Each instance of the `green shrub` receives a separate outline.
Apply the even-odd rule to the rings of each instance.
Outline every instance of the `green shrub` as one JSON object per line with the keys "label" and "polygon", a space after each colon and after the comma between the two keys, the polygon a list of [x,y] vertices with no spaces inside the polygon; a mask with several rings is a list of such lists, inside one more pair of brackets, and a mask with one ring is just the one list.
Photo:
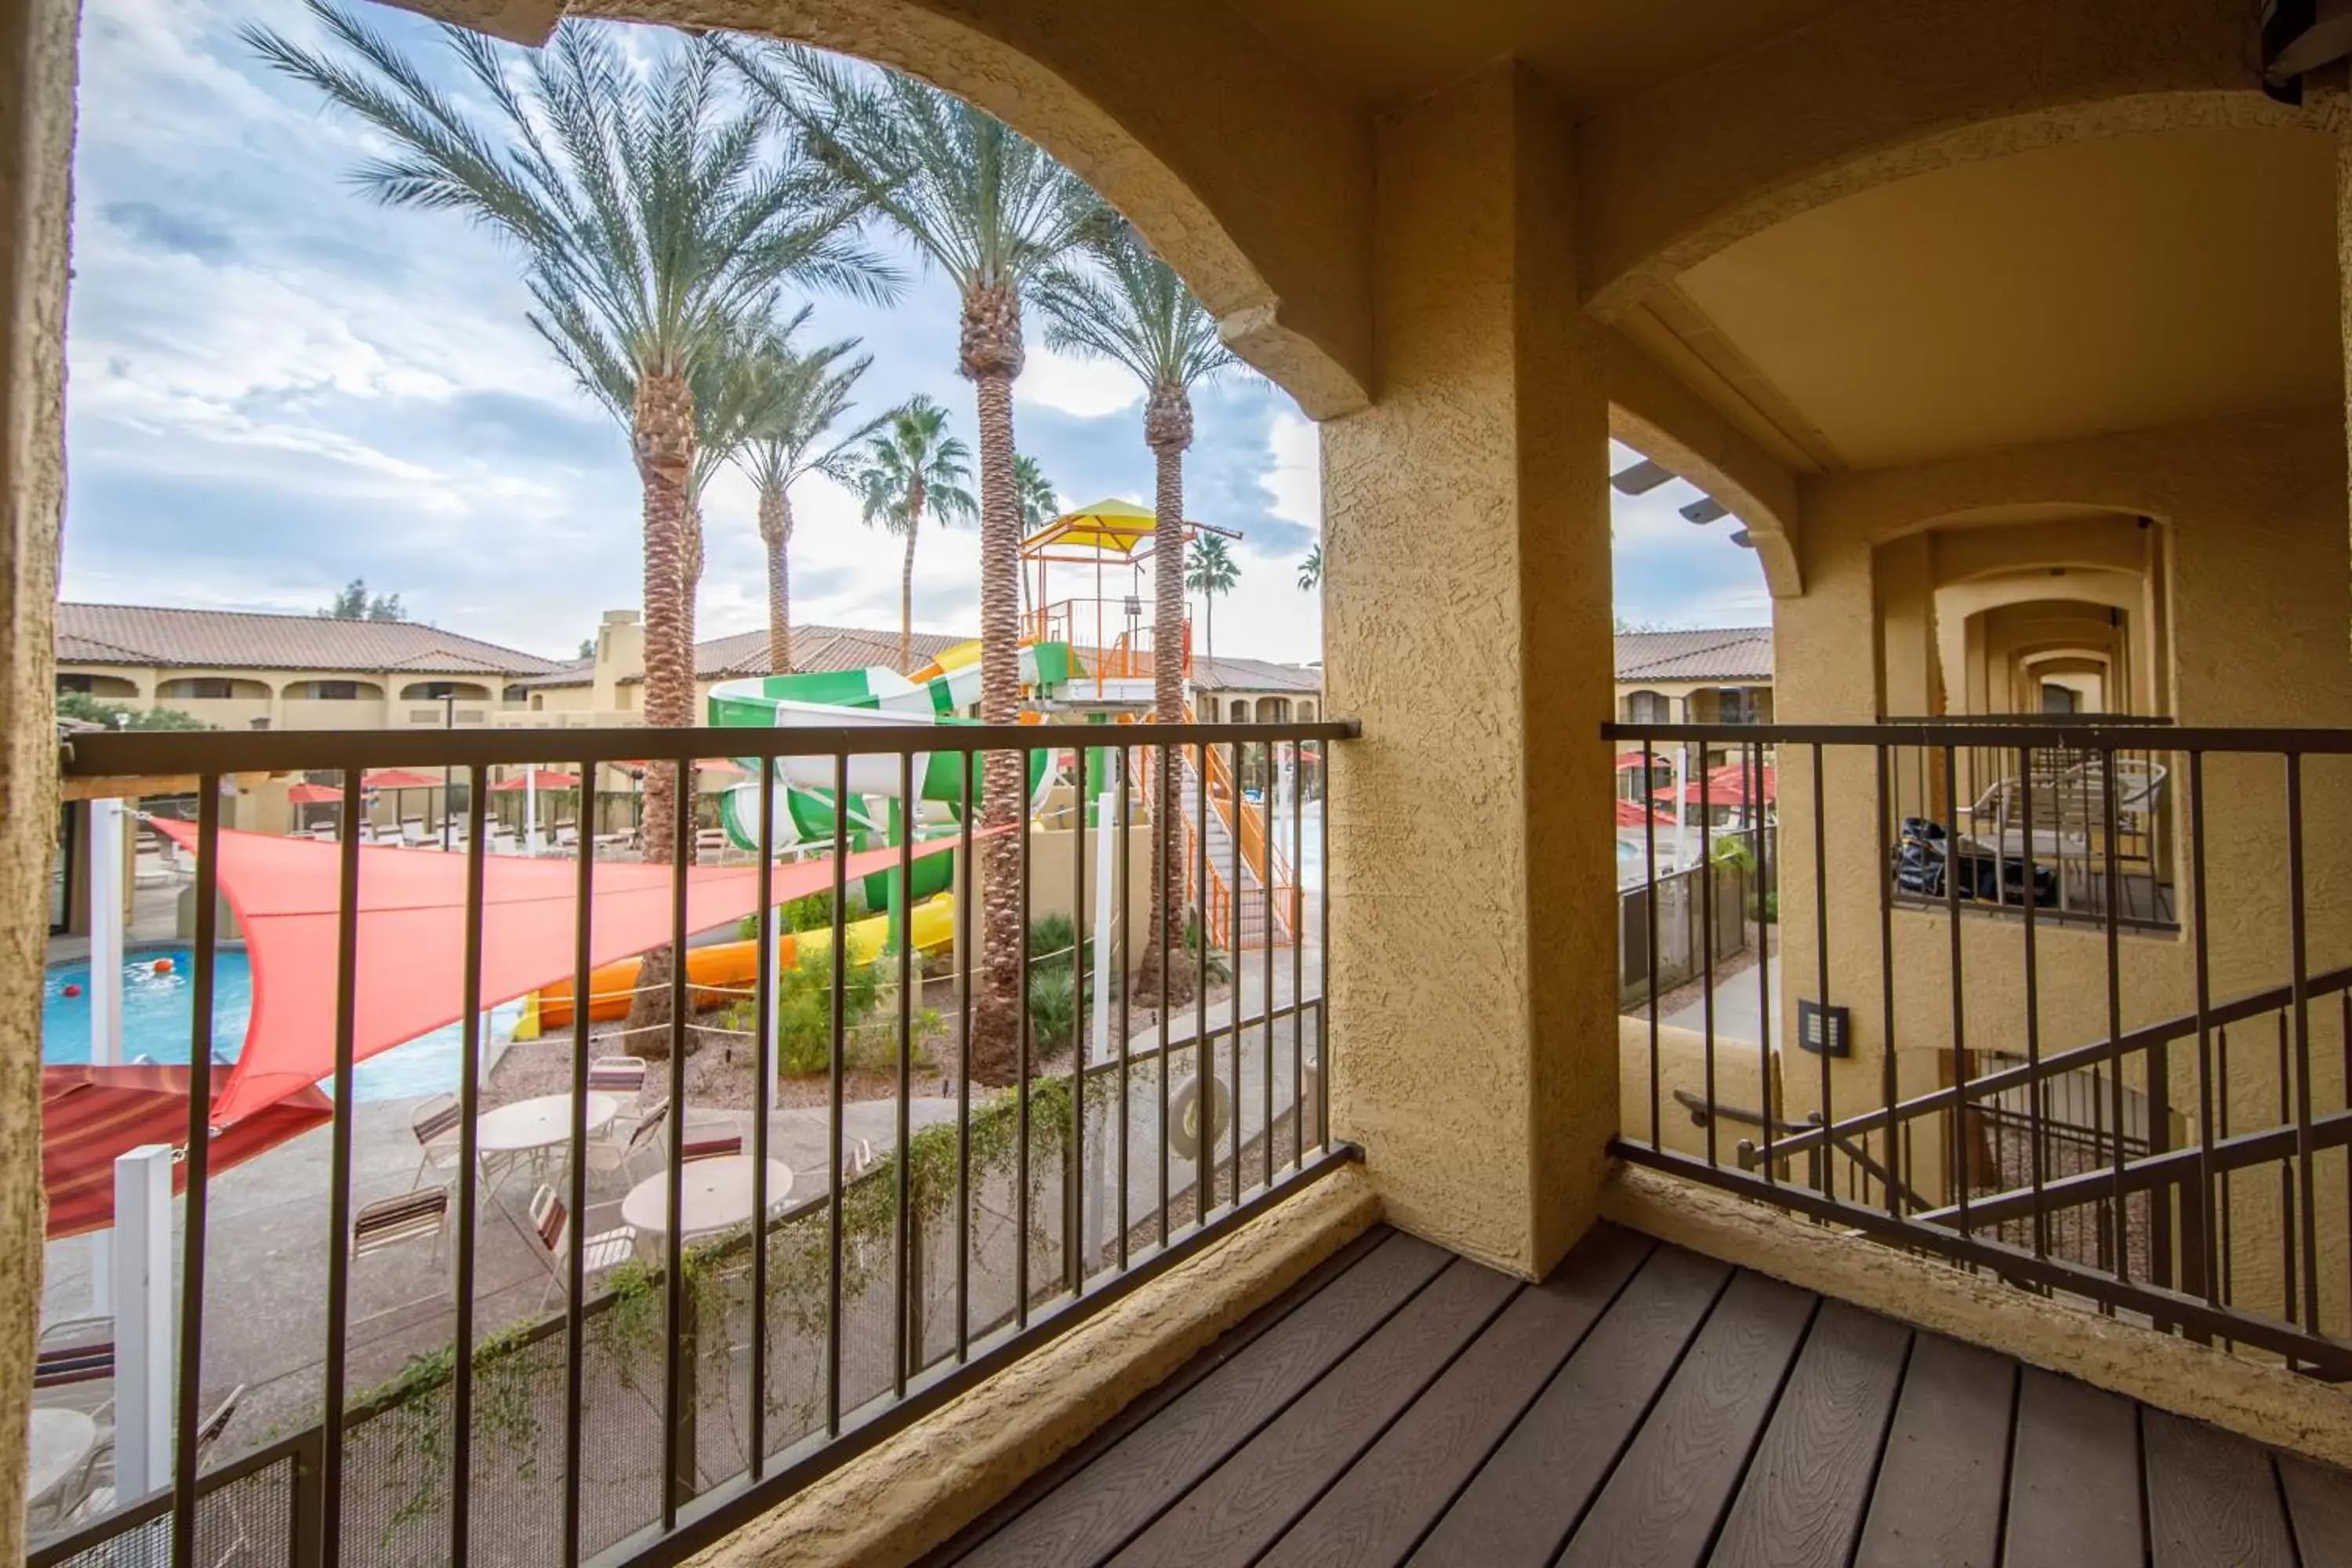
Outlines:
{"label": "green shrub", "polygon": [[[775,930],[791,932],[816,930],[829,930],[833,921],[833,899],[828,889],[779,905],[776,911]],[[755,941],[759,934],[759,915],[755,912],[738,921],[740,938]],[[847,907],[846,920],[861,919],[858,898],[853,889]]]}
{"label": "green shrub", "polygon": [[1052,964],[1038,969],[1030,978],[1028,992],[1029,1014],[1034,1048],[1041,1056],[1057,1055],[1071,1046],[1076,1024],[1076,994],[1066,964]]}
{"label": "green shrub", "polygon": [[101,700],[82,692],[61,692],[56,698],[57,716],[102,725],[110,729],[125,728],[135,731],[206,731],[214,727],[180,710],[165,708],[138,709]]}
{"label": "green shrub", "polygon": [[1187,910],[1182,941],[1185,951],[1198,961],[1202,981],[1205,985],[1230,983],[1232,973],[1224,954],[1219,950],[1205,946],[1198,910]]}

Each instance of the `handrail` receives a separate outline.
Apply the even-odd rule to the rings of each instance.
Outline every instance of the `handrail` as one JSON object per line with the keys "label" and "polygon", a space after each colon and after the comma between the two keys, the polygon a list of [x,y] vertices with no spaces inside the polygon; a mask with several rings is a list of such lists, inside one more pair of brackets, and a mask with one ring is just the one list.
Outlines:
{"label": "handrail", "polygon": [[[1977,1101],[2011,1089],[2030,1086],[2137,1052],[2290,1007],[2296,998],[2294,987],[2286,984],[2210,1005],[2200,1017],[2195,1013],[2181,1015],[2066,1050],[2042,1056],[2038,1064],[2026,1063],[1969,1079],[1963,1085],[1941,1087],[1887,1106],[1882,1105],[1832,1123],[1776,1140],[1770,1153],[1775,1160],[1807,1152],[1833,1135],[1851,1137],[1959,1105],[1963,1100]],[[2352,989],[2352,965],[2307,977],[2303,994],[2310,999]]]}
{"label": "handrail", "polygon": [[607,727],[547,731],[526,729],[414,731],[124,731],[77,734],[60,742],[60,773],[70,778],[289,772],[343,768],[494,766],[546,761],[551,756],[585,763],[698,761],[714,757],[792,758],[1023,751],[1067,743],[1194,746],[1260,739],[1339,741],[1359,738],[1360,724],[1345,720],[1282,724],[1193,723],[1140,726],[1090,736],[1076,725],[892,725],[795,728],[719,727]]}
{"label": "handrail", "polygon": [[2084,724],[2047,725],[2009,721],[2024,716],[1992,716],[2002,721],[1961,722],[1948,719],[1917,721],[1891,721],[1876,724],[1836,723],[1748,725],[1730,724],[1647,724],[1611,721],[1601,726],[1601,739],[1617,742],[1708,742],[1726,745],[1922,746],[2067,748],[2090,751],[2167,751],[2324,755],[2352,755],[2352,728],[2297,729]]}

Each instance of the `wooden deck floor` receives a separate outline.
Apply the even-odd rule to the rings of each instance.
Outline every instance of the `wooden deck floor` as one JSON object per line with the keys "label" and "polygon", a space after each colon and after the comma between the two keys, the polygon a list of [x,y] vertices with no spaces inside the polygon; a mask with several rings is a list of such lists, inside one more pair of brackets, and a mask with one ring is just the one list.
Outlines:
{"label": "wooden deck floor", "polygon": [[1375,1231],[1217,1344],[934,1556],[974,1567],[1091,1564],[1569,1565],[1825,1564],[2295,1568],[2352,1564],[2352,1479],[2111,1394],[1620,1229],[1592,1235],[1549,1282],[1532,1289],[1402,1235]]}

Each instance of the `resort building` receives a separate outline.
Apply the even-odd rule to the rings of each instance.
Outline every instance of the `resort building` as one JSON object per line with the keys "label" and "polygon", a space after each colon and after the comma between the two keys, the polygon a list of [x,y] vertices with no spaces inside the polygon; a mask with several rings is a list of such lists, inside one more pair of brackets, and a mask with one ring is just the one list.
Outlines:
{"label": "resort building", "polygon": [[65,602],[55,606],[55,688],[135,709],[173,708],[217,729],[286,730],[481,727],[526,701],[524,682],[559,668],[556,661],[420,623]]}
{"label": "resort building", "polygon": [[[917,1058],[908,929],[876,931],[900,957],[897,1028],[857,1076],[890,1087],[845,1136],[839,1071],[776,1160],[764,1103],[739,1132],[631,1131],[598,1150],[609,1186],[637,1182],[611,1222],[538,1182],[527,1225],[436,1139],[468,1120],[535,1173],[567,1151],[585,1191],[589,1063],[553,1109],[495,1123],[467,1096],[353,1184],[350,1105],[310,1081],[433,1010],[392,963],[338,992],[325,861],[287,919],[308,921],[302,1025],[268,1110],[310,1119],[305,1226],[243,1232],[236,1201],[214,1211],[213,1289],[263,1276],[274,1335],[325,1369],[291,1426],[217,1461],[202,1416],[233,1394],[208,1364],[154,1417],[142,1486],[61,1524],[38,1567],[174,1550],[173,1561],[765,1563],[1894,1563],[2279,1564],[2341,1561],[2352,1512],[2352,37],[2308,0],[1434,5],[1094,0],[607,0],[598,14],[792,39],[888,63],[1000,116],[1096,185],[1320,429],[1326,659],[1308,725],[1303,691],[1239,684],[1252,721],[1156,749],[1150,726],[1102,727],[1059,798],[1105,840],[1135,810],[1203,870],[1281,841],[1243,790],[1176,779],[1172,752],[1315,752],[1328,788],[1291,842],[1293,873],[1227,898],[1242,939],[1213,1002],[1213,910],[1171,907],[1153,923],[1204,984],[1155,1029],[1085,1046],[1080,938],[1057,953],[1060,991],[1026,975],[1026,925],[979,983],[1008,1026],[992,1098],[961,1101]],[[76,5],[0,6],[0,690],[20,712],[52,691]],[[821,889],[821,867],[495,866],[488,895],[452,857],[394,861],[430,899],[408,940],[441,990],[539,986],[687,933],[690,897],[712,931]],[[1772,601],[1769,652],[1756,634],[1612,662],[1612,443],[1635,449],[1735,519]],[[382,751],[381,732],[79,737],[62,765],[45,731],[0,754],[0,942],[22,960],[5,1029],[12,1061],[37,1056],[42,871],[60,771],[79,790]],[[1627,749],[1720,744],[1731,722],[1775,754],[1735,877],[1704,820],[1675,888],[1621,897]],[[743,729],[730,749],[791,759],[833,795],[898,789],[859,830],[881,838],[926,810],[945,853],[979,731]],[[564,742],[587,757],[699,762],[700,738],[629,723],[627,622],[577,671],[514,672],[522,724],[583,717]],[[100,1354],[85,1342],[38,1347],[30,1262],[0,1272],[0,1446],[90,1450],[37,1380],[84,1376]],[[252,1079],[191,1108],[209,1068],[165,1079],[153,1159],[166,1280],[173,1223],[200,1237],[209,1160],[238,1157]],[[45,1210],[30,1073],[0,1106],[0,1258],[38,1258]],[[432,1342],[390,1355],[343,1358],[395,1275],[432,1301]],[[413,0],[414,9],[540,44],[562,0]],[[522,763],[548,742],[419,729],[418,766]],[[1697,921],[1696,1000],[1661,999],[1664,921]],[[493,1311],[473,1291],[477,1248],[538,1314]],[[0,1464],[0,1556],[15,1557],[19,1463]],[[1064,764],[1024,734],[989,776]],[[489,952],[465,968],[465,916],[489,901]],[[686,1094],[687,1016],[672,1019],[674,1095]],[[1748,942],[1735,974],[1713,965],[1726,934]]]}
{"label": "resort building", "polygon": [[1278,723],[1315,721],[1321,715],[1322,671],[1318,665],[1292,665],[1254,658],[1195,655],[1191,658],[1188,679],[1197,715],[1205,721]]}
{"label": "resort building", "polygon": [[1773,639],[1770,626],[1713,628],[1685,631],[1618,631],[1613,637],[1618,718],[1639,723],[1770,723],[1773,719],[1772,687]]}

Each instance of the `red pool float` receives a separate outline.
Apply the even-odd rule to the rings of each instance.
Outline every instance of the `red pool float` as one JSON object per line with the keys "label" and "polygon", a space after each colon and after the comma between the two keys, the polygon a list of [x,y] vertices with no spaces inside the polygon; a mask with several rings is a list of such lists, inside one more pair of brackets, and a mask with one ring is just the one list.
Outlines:
{"label": "red pool float", "polygon": [[171,973],[174,968],[174,961],[169,957],[162,957],[153,961],[151,971],[159,975]]}
{"label": "red pool float", "polygon": [[62,994],[65,997],[71,998],[79,996],[82,993],[82,987],[77,984],[68,983],[62,987]]}

